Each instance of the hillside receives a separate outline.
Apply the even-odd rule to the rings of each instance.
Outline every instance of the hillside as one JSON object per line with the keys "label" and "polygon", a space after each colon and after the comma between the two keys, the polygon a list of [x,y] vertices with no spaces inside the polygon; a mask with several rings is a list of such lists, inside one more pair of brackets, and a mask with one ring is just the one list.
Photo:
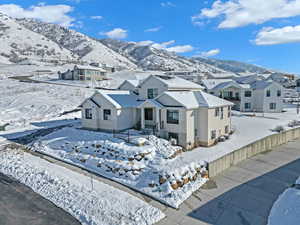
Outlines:
{"label": "hillside", "polygon": [[55,24],[46,23],[31,19],[17,19],[19,24],[36,33],[40,34],[56,43],[63,48],[67,49],[77,56],[80,60],[84,61],[93,62],[98,62],[110,65],[115,66],[126,68],[136,68],[136,65],[126,58],[117,53],[109,48],[105,46],[101,43],[81,33],[63,27]]}
{"label": "hillside", "polygon": [[213,59],[197,57],[192,59],[194,59],[194,60],[214,66],[227,71],[235,73],[243,73],[247,72],[254,73],[266,73],[270,72],[270,70],[254,65],[246,63],[230,60],[225,60]]}
{"label": "hillside", "polygon": [[1,44],[0,53],[0,62],[5,63],[15,63],[27,58],[41,60],[41,59],[48,60],[54,59],[73,60],[77,58],[72,52],[68,50],[63,48],[49,39],[27,29],[18,23],[14,20],[5,15],[0,13],[0,40]]}
{"label": "hillside", "polygon": [[147,44],[140,42],[128,42],[110,39],[95,39],[73,30],[54,24],[46,23],[31,19],[13,19],[0,13],[0,40],[3,44],[4,48],[0,49],[0,63],[16,63],[25,59],[29,59],[35,61],[49,61],[53,60],[64,61],[75,63],[79,61],[85,63],[97,62],[117,67],[120,69],[137,69],[161,71],[169,71],[173,70],[182,71],[195,71],[205,73],[269,73],[271,70],[245,63],[235,61],[204,58],[192,58],[184,57],[162,49],[157,49],[151,44]]}
{"label": "hillside", "polygon": [[192,60],[188,58],[180,56],[171,52],[165,51],[167,50],[157,49],[150,45],[147,45],[134,42],[126,42],[117,40],[109,39],[102,39],[98,41],[117,52],[126,57],[135,63],[141,68],[145,70],[158,70],[167,71],[171,70],[188,71],[211,72],[213,73],[218,72],[224,72],[223,70],[209,64]]}

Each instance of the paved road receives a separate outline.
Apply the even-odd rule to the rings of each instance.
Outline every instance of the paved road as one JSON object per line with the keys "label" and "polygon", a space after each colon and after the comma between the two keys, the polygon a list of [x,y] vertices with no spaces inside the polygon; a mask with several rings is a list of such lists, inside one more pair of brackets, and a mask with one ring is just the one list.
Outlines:
{"label": "paved road", "polygon": [[[257,225],[266,225],[268,216],[271,208],[273,204],[281,193],[287,188],[293,184],[300,175],[300,140],[299,140],[277,148],[272,151],[265,154],[261,154],[251,159],[245,161],[229,169],[193,194],[180,208],[180,210],[176,210],[158,205],[165,213],[169,217],[156,224],[159,225]],[[156,203],[151,201],[152,205]]]}
{"label": "paved road", "polygon": [[57,207],[53,204],[32,191],[32,190],[16,181],[0,173],[0,225],[80,225],[80,223],[70,215],[63,210]]}

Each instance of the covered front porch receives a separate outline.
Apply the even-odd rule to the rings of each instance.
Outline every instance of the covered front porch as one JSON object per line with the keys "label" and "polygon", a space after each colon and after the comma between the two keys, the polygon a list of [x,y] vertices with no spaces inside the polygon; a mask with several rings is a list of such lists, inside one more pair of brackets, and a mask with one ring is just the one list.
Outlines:
{"label": "covered front porch", "polygon": [[139,106],[141,114],[141,129],[144,130],[151,130],[154,132],[158,132],[162,129],[163,125],[162,123],[161,116],[163,106],[161,104],[154,100],[150,99],[148,99]]}

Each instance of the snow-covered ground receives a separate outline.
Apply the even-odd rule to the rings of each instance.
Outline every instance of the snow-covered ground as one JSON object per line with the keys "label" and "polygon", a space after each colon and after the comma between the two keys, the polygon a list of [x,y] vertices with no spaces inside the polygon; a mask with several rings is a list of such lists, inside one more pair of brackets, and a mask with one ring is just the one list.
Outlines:
{"label": "snow-covered ground", "polygon": [[[131,187],[155,198],[162,202],[174,207],[177,207],[195,191],[207,181],[205,163],[200,159],[193,162],[182,165],[173,164],[174,158],[179,157],[182,148],[171,146],[168,141],[152,136],[146,138],[136,132],[130,140],[131,143],[127,143],[119,134],[114,138],[112,134],[83,130],[73,127],[67,127],[40,138],[34,143],[32,149],[55,157],[70,163],[84,168]],[[126,139],[126,135],[122,136]]]}
{"label": "snow-covered ground", "polygon": [[13,177],[31,188],[36,192],[68,212],[80,221],[84,225],[148,225],[156,223],[165,216],[159,209],[153,207],[141,200],[125,192],[119,190],[96,180],[91,180],[91,178],[72,171],[63,167],[55,165],[37,157],[31,155],[20,150],[0,150],[0,172]]}
{"label": "snow-covered ground", "polygon": [[246,115],[246,114],[238,112],[234,112],[234,115],[232,117],[232,124],[235,129],[235,133],[231,136],[229,140],[220,143],[214,146],[210,147],[201,147],[197,148],[192,151],[184,153],[182,157],[175,159],[181,161],[190,162],[196,159],[201,159],[207,162],[213,161],[231,152],[241,148],[260,139],[276,133],[271,130],[281,125],[286,129],[292,129],[288,127],[288,123],[294,120],[300,120],[300,114],[297,116],[296,108],[292,108],[288,107],[284,113],[256,113],[256,116],[250,116],[254,113]]}
{"label": "snow-covered ground", "polygon": [[27,127],[30,123],[40,121],[48,121],[57,118],[61,120],[70,118],[79,117],[80,113],[70,114],[59,116],[64,112],[74,110],[82,103],[84,99],[93,94],[93,90],[81,88],[60,86],[61,85],[39,84],[20,82],[16,80],[8,79],[0,80],[0,94],[1,98],[0,105],[0,125],[9,124],[6,128],[6,130]]}
{"label": "snow-covered ground", "polygon": [[268,225],[293,225],[300,224],[300,188],[299,190],[300,184],[300,177],[296,182],[296,187],[298,184],[298,189],[296,188],[289,188],[282,193],[274,204],[271,210],[268,220]]}

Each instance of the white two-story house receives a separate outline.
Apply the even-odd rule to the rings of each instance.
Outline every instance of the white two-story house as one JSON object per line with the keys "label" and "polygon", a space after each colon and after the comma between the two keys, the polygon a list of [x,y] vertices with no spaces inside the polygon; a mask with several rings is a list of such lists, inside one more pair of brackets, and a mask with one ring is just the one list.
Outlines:
{"label": "white two-story house", "polygon": [[89,129],[111,131],[121,131],[133,128],[151,132],[160,137],[167,139],[176,139],[177,143],[187,149],[193,148],[197,146],[209,146],[215,143],[220,137],[229,135],[231,128],[231,109],[233,103],[209,94],[202,91],[202,86],[196,84],[177,77],[150,76],[138,85],[138,95],[131,90],[97,91],[94,95],[83,102],[82,107],[82,127]]}
{"label": "white two-story house", "polygon": [[269,80],[264,80],[254,79],[254,77],[245,77],[247,78],[232,80],[231,79],[225,80],[215,80],[209,79],[202,82],[205,87],[207,92],[214,95],[232,102],[235,104],[234,109],[243,112],[282,112],[283,108],[283,93],[284,89],[281,85],[276,82]]}

